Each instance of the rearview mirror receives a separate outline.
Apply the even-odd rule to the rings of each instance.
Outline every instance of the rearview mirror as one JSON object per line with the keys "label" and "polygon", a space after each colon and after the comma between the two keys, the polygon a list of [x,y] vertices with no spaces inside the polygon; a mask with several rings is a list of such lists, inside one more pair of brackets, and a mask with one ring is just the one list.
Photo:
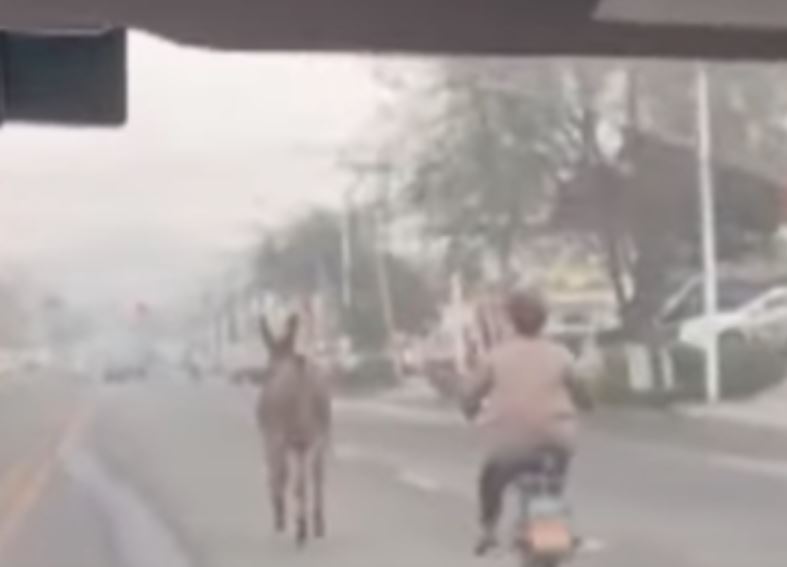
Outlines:
{"label": "rearview mirror", "polygon": [[0,33],[0,121],[9,121],[77,125],[114,126],[125,124],[127,116],[127,96],[126,33],[122,30],[68,32]]}

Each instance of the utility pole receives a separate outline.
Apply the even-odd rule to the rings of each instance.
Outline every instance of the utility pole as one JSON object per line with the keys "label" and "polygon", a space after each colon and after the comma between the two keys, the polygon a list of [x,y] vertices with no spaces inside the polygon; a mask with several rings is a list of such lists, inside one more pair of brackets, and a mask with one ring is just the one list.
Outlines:
{"label": "utility pole", "polygon": [[375,243],[375,259],[378,284],[382,307],[389,338],[389,345],[393,355],[398,370],[398,357],[396,347],[396,324],[390,284],[390,280],[386,255],[388,248],[388,226],[386,212],[382,209],[376,212],[375,227],[376,236]]}
{"label": "utility pole", "polygon": [[351,306],[353,298],[352,282],[353,266],[353,233],[354,203],[355,193],[359,187],[355,186],[347,189],[344,193],[344,207],[342,219],[341,247],[342,253],[342,302],[345,309]]}
{"label": "utility pole", "polygon": [[698,177],[699,181],[702,246],[704,302],[706,337],[705,351],[706,355],[705,379],[706,385],[706,398],[709,403],[715,403],[720,399],[719,339],[716,325],[718,305],[717,290],[717,258],[715,208],[715,194],[712,158],[712,132],[709,85],[706,66],[698,62],[696,69],[696,98],[698,157]]}
{"label": "utility pole", "polygon": [[448,320],[453,341],[454,351],[455,367],[460,376],[464,376],[468,370],[467,365],[468,355],[467,342],[465,338],[465,322],[464,318],[465,302],[465,297],[461,275],[456,271],[451,277],[451,292],[450,299],[449,316]]}
{"label": "utility pole", "polygon": [[402,375],[396,340],[396,322],[391,290],[387,258],[389,229],[388,200],[390,196],[392,168],[390,164],[384,161],[374,161],[370,162],[351,163],[350,167],[360,174],[371,174],[379,176],[383,189],[382,193],[375,201],[373,210],[375,235],[373,250],[376,276],[383,314],[388,337],[388,345],[391,357],[397,377],[401,379]]}

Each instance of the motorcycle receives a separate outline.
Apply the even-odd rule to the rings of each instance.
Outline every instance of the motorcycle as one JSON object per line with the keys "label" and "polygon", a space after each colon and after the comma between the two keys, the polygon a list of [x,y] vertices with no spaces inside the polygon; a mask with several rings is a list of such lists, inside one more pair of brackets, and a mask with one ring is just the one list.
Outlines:
{"label": "motorcycle", "polygon": [[521,567],[558,567],[572,558],[579,548],[580,540],[573,531],[571,523],[570,510],[560,491],[555,489],[550,463],[546,463],[543,471],[524,473],[515,483],[519,497],[519,518],[516,525],[515,544]]}

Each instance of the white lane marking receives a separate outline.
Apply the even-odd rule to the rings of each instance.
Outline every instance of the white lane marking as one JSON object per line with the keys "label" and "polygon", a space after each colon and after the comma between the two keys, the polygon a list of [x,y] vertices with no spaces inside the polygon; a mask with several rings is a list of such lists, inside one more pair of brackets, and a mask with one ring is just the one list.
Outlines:
{"label": "white lane marking", "polygon": [[787,481],[787,461],[783,460],[770,460],[749,458],[731,454],[716,453],[708,455],[708,460],[711,464],[722,467],[748,473],[762,475],[781,480]]}
{"label": "white lane marking", "polygon": [[[451,493],[456,496],[469,497],[468,486],[472,486],[466,482],[444,484],[428,474],[410,467],[401,467],[398,460],[390,454],[367,447],[346,443],[336,445],[334,451],[337,458],[350,462],[376,464],[393,470],[397,481],[407,486],[422,492],[434,494],[441,493]],[[589,536],[583,536],[582,541],[577,551],[580,554],[594,554],[604,552],[609,546],[607,542],[601,538]]]}
{"label": "white lane marking", "polygon": [[[741,473],[766,476],[787,481],[787,460],[770,460],[749,458],[729,453],[715,453],[701,450],[694,450],[661,442],[644,443],[630,440],[607,438],[606,442],[613,443],[642,452],[652,457],[654,450],[659,452],[659,456],[688,461],[699,461],[711,466],[723,468]],[[413,408],[393,403],[376,400],[344,400],[339,403],[340,410],[350,413],[385,418],[413,424],[438,425],[451,425],[462,424],[461,418],[448,410]],[[387,458],[385,464],[391,465],[391,459]]]}
{"label": "white lane marking", "polygon": [[353,445],[341,444],[334,447],[334,453],[336,457],[342,460],[354,461],[361,460],[363,456],[363,452],[361,448]]}
{"label": "white lane marking", "polygon": [[[660,456],[688,461],[699,461],[709,465],[748,474],[759,475],[783,480],[787,480],[787,460],[759,459],[728,453],[703,451],[702,449],[690,449],[661,442],[640,442],[631,440],[606,438],[605,441],[642,452],[652,456],[655,449]],[[414,408],[379,400],[342,400],[337,405],[340,410],[345,412],[384,418],[415,424],[440,425],[454,425],[463,423],[459,415],[446,410]]]}
{"label": "white lane marking", "polygon": [[409,466],[401,466],[402,459],[385,452],[351,444],[341,444],[336,446],[334,451],[337,458],[349,462],[372,464],[382,466],[391,471],[398,482],[421,491],[434,493],[447,490],[445,486],[432,476]]}
{"label": "white lane marking", "polygon": [[411,469],[401,469],[397,475],[397,479],[404,484],[423,492],[432,493],[442,492],[444,488],[440,482],[428,475]]}
{"label": "white lane marking", "polygon": [[730,425],[741,424],[769,428],[777,430],[784,429],[787,425],[781,402],[761,402],[749,407],[730,404],[710,408],[706,406],[680,408],[679,412],[690,418],[700,421],[710,419],[725,422]]}
{"label": "white lane marking", "polygon": [[588,537],[583,537],[578,549],[578,553],[583,554],[585,553],[590,554],[600,553],[608,549],[608,544],[603,539],[590,536]]}
{"label": "white lane marking", "polygon": [[335,446],[333,452],[338,459],[350,462],[356,462],[379,465],[387,467],[396,467],[397,461],[390,453],[375,449],[347,443],[342,443]]}
{"label": "white lane marking", "polygon": [[365,415],[384,418],[416,424],[441,425],[461,425],[463,422],[458,412],[455,413],[439,409],[425,409],[408,407],[388,402],[367,400],[362,401],[346,400],[337,400],[334,404],[336,409],[341,412],[359,415]]}
{"label": "white lane marking", "polygon": [[664,457],[690,463],[698,463],[710,467],[750,475],[767,476],[775,479],[787,481],[787,459],[770,459],[749,457],[737,454],[718,451],[710,451],[702,448],[690,449],[683,447],[674,447],[662,442],[654,443],[638,443],[633,441],[617,439],[606,439],[609,444],[613,443],[631,450],[642,452],[644,457],[651,459]]}

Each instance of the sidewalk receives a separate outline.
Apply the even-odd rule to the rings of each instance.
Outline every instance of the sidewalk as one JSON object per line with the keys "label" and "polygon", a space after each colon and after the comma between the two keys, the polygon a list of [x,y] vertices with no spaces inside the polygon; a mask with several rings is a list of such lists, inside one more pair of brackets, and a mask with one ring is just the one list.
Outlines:
{"label": "sidewalk", "polygon": [[787,383],[785,383],[750,400],[735,402],[724,402],[711,406],[685,406],[680,409],[681,413],[693,418],[709,420],[720,420],[739,424],[787,431]]}

